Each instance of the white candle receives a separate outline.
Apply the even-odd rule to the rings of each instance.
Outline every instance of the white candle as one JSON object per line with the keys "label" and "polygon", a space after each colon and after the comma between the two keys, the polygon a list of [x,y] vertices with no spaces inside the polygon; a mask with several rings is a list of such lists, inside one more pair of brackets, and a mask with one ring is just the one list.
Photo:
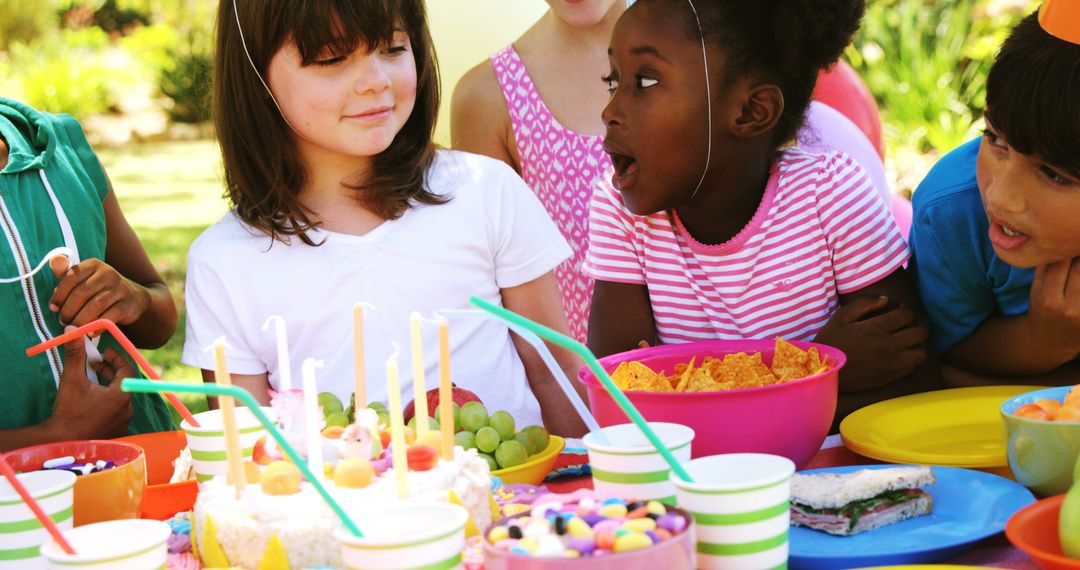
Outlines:
{"label": "white candle", "polygon": [[392,459],[398,497],[403,498],[408,497],[408,489],[406,475],[408,470],[402,406],[398,374],[398,366],[397,361],[399,350],[397,343],[393,343],[394,350],[386,364],[388,403],[388,409],[390,421]]}
{"label": "white candle", "polygon": [[285,323],[282,317],[278,315],[271,315],[264,324],[263,329],[265,332],[272,322],[275,324],[276,332],[276,344],[279,372],[279,384],[278,391],[283,392],[292,389],[292,383],[290,362],[289,358],[287,336]]}
{"label": "white candle", "polygon": [[425,376],[421,337],[421,317],[419,313],[414,311],[411,315],[411,328],[414,396],[414,413],[416,420],[416,435],[418,442],[428,430],[429,426]]}
{"label": "white candle", "polygon": [[305,426],[305,433],[307,446],[308,466],[314,475],[321,480],[324,478],[324,466],[321,436],[321,432],[323,424],[323,416],[318,406],[318,390],[315,375],[315,368],[321,368],[325,363],[321,360],[306,358],[302,365],[302,375],[304,398]]}

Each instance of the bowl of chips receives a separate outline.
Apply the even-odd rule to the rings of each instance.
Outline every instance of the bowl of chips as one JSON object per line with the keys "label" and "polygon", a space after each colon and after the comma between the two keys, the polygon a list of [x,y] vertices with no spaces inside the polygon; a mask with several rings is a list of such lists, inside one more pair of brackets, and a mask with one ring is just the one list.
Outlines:
{"label": "bowl of chips", "polygon": [[[774,340],[717,340],[643,348],[601,358],[599,362],[647,421],[680,423],[695,430],[693,457],[732,453],[768,453],[787,457],[801,467],[807,464],[817,451],[827,435],[836,410],[839,372],[847,360],[839,349],[808,342],[789,342],[778,338]],[[578,374],[588,393],[590,408],[601,426],[626,423],[626,416],[587,367]]]}

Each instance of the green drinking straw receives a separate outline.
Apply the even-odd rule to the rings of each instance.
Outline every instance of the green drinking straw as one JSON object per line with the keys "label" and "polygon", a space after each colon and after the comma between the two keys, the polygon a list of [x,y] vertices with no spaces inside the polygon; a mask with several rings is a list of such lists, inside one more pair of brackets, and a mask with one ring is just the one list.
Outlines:
{"label": "green drinking straw", "polygon": [[692,479],[682,466],[661,441],[636,408],[616,385],[589,349],[579,342],[545,326],[528,319],[505,308],[497,306],[472,295],[470,303],[496,316],[505,321],[522,327],[545,339],[577,354],[583,359],[607,391],[624,412],[638,427],[650,441],[676,474],[685,482],[692,483]]}
{"label": "green drinking straw", "polygon": [[363,534],[341,507],[331,496],[318,478],[313,475],[306,463],[286,440],[283,435],[263,412],[258,404],[248,391],[236,386],[225,386],[211,383],[195,384],[161,381],[152,381],[128,378],[122,381],[121,388],[123,392],[150,393],[168,392],[201,394],[209,396],[230,396],[245,404],[273,437],[276,441],[340,519],[347,530],[356,537],[363,538]]}

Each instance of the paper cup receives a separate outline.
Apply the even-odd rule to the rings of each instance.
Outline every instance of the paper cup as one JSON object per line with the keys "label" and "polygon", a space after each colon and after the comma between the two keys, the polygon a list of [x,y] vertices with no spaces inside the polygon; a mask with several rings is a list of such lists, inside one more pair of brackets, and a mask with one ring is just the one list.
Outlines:
{"label": "paper cup", "polygon": [[468,511],[460,506],[439,502],[406,502],[387,509],[367,513],[353,517],[354,521],[364,534],[363,538],[356,537],[340,526],[334,533],[342,548],[342,558],[345,568],[371,570],[401,570],[423,568],[450,570],[461,568],[461,555],[465,545],[465,525],[469,516]]}
{"label": "paper cup", "polygon": [[695,518],[698,569],[714,569],[763,570],[786,567],[788,556],[788,533],[790,521],[790,495],[791,477],[795,470],[795,464],[787,458],[765,454],[728,454],[700,458],[683,464],[694,483],[686,483],[673,473],[670,478],[676,489],[679,505]]}
{"label": "paper cup", "polygon": [[69,555],[51,539],[41,547],[41,554],[48,562],[48,568],[70,570],[147,570],[165,568],[167,556],[167,541],[172,531],[166,522],[144,519],[126,519],[101,522],[78,527],[63,533],[77,554]]}
{"label": "paper cup", "polygon": [[[668,504],[675,504],[675,486],[669,481],[670,466],[638,427],[634,424],[622,424],[605,427],[602,431],[610,443],[600,443],[594,433],[584,435],[583,441],[587,449],[594,487],[596,491],[626,499],[659,500]],[[649,425],[672,454],[682,464],[691,458],[691,443],[696,433],[689,427],[673,423],[649,422]]]}
{"label": "paper cup", "polygon": [[[192,457],[192,467],[198,481],[203,482],[215,476],[227,476],[228,468],[224,431],[220,409],[203,412],[195,415],[201,427],[194,427],[185,421],[180,424],[185,433]],[[243,459],[251,459],[256,442],[267,433],[253,413],[247,407],[235,407],[235,413]]]}
{"label": "paper cup", "polygon": [[[46,560],[40,557],[39,547],[51,537],[48,532],[6,479],[0,477],[0,569],[40,569],[46,567]],[[46,470],[19,474],[18,478],[61,531],[70,530],[73,524],[73,490],[77,476],[69,471]]]}

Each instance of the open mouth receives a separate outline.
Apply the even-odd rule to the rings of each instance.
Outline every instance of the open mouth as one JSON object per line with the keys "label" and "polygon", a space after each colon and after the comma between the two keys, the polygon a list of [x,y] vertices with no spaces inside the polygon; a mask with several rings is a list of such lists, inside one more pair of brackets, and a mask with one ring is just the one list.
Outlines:
{"label": "open mouth", "polygon": [[990,221],[989,236],[992,243],[997,247],[1003,250],[1010,250],[1018,248],[1026,243],[1030,240],[1030,236],[1005,223],[1000,220],[991,218]]}
{"label": "open mouth", "polygon": [[612,182],[616,189],[623,190],[627,188],[633,182],[633,177],[638,171],[636,159],[630,156],[609,151],[608,153],[611,158],[614,168],[614,173],[612,177]]}

